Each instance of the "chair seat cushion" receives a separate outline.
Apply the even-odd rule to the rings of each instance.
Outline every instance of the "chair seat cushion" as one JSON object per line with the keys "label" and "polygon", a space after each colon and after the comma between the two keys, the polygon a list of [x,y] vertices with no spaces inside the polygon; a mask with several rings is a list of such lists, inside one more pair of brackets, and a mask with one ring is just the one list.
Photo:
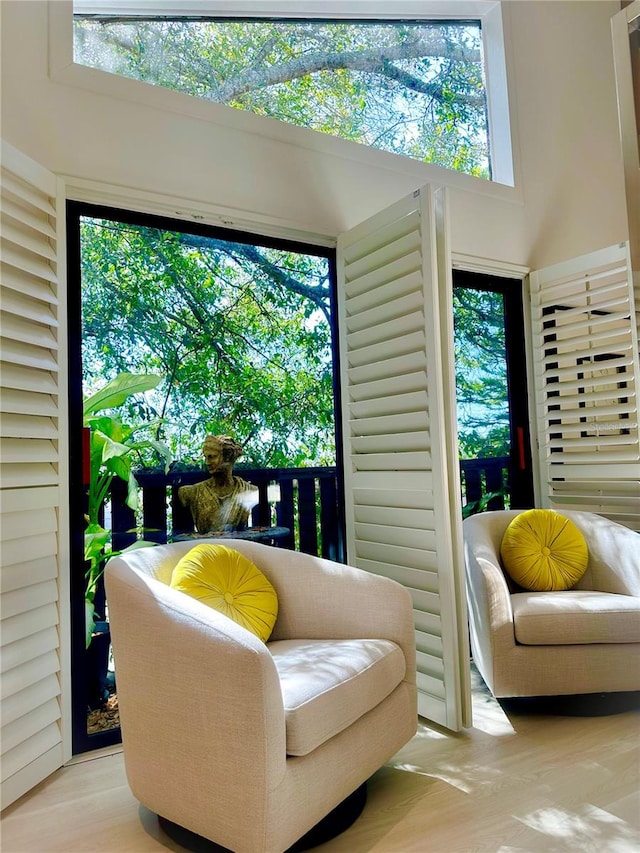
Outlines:
{"label": "chair seat cushion", "polygon": [[405,658],[399,646],[390,641],[381,639],[350,639],[346,640],[286,640],[271,642],[268,646],[276,665],[281,683],[286,723],[286,747],[288,755],[299,756],[308,754],[330,738],[342,731],[385,699],[405,677]]}
{"label": "chair seat cushion", "polygon": [[516,642],[527,645],[558,645],[602,643],[640,643],[640,598],[597,591],[570,590],[557,592],[516,593],[511,596]]}

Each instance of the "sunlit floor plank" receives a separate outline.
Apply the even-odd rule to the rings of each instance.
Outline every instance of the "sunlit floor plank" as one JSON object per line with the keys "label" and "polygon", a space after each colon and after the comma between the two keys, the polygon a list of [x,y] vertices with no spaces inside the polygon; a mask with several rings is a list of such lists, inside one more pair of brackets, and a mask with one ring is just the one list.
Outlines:
{"label": "sunlit floor plank", "polygon": [[[568,716],[537,712],[526,704],[496,702],[475,674],[474,679],[474,727],[456,735],[422,722],[416,737],[370,780],[367,805],[360,819],[347,832],[317,850],[324,853],[577,853],[636,853],[640,848],[640,717],[637,708],[607,716]],[[3,853],[139,853],[182,850],[162,833],[154,816],[135,801],[127,785],[121,753],[82,762],[62,769],[12,806],[3,814],[1,846]]]}

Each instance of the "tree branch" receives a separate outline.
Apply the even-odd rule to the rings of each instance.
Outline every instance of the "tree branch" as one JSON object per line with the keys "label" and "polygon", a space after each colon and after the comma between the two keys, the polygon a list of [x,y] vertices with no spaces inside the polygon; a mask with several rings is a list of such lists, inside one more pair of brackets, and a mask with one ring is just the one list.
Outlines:
{"label": "tree branch", "polygon": [[234,243],[185,233],[180,233],[180,241],[184,244],[196,248],[213,249],[224,252],[238,260],[238,257],[260,267],[271,279],[284,288],[309,300],[321,310],[329,323],[330,316],[328,287],[318,289],[305,284],[287,273],[280,267],[269,260],[254,246],[249,244]]}
{"label": "tree branch", "polygon": [[[267,67],[251,67],[223,84],[213,87],[207,97],[212,100],[228,103],[249,92],[297,79],[322,70],[354,70],[372,73],[391,79],[414,91],[424,93],[439,100],[443,98],[442,88],[436,84],[425,81],[394,65],[397,60],[445,56],[456,61],[480,62],[480,54],[478,50],[455,49],[442,39],[414,39],[397,45],[358,51],[320,52],[306,53],[290,61]],[[481,96],[458,96],[458,100],[473,106],[481,106],[483,101]]]}

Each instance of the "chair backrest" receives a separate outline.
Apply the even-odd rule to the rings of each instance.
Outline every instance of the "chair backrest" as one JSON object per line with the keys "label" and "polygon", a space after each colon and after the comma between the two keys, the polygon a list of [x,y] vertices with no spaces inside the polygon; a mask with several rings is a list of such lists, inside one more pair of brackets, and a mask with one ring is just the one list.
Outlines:
{"label": "chair backrest", "polygon": [[[557,511],[572,520],[584,535],[589,552],[589,561],[586,572],[576,585],[575,589],[600,591],[640,597],[640,534],[598,514],[584,511]],[[506,510],[480,513],[466,519],[463,526],[468,547],[482,547],[493,552],[493,558],[501,568],[500,545],[505,531],[511,520],[524,510]],[[503,569],[503,571],[511,592],[519,591]]]}

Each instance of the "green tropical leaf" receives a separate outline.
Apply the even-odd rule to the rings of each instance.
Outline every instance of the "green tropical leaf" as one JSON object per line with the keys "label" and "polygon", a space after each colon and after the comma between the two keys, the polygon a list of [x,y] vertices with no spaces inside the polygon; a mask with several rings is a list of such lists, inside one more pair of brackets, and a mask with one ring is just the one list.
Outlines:
{"label": "green tropical leaf", "polygon": [[83,407],[85,416],[100,411],[117,407],[123,404],[132,394],[141,393],[153,389],[159,384],[163,377],[155,374],[135,374],[124,372],[117,376],[96,393],[85,399]]}

